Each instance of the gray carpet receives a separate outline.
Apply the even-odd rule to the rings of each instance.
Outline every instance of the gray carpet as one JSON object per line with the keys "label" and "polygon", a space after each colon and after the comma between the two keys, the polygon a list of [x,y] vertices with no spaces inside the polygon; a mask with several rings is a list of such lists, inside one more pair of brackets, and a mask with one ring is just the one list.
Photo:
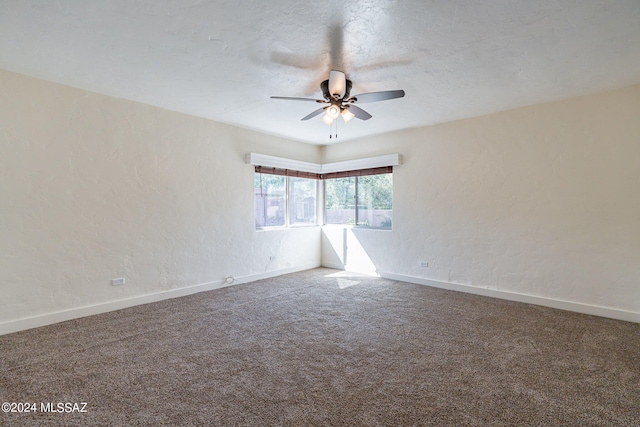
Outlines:
{"label": "gray carpet", "polygon": [[[640,324],[618,321],[376,278],[349,276],[331,269],[316,269],[1,336],[0,337],[0,401],[5,402],[31,402],[37,404],[37,413],[0,413],[2,426],[57,425],[91,425],[342,426],[640,426]],[[41,412],[40,402],[62,403],[87,402],[86,413]]]}

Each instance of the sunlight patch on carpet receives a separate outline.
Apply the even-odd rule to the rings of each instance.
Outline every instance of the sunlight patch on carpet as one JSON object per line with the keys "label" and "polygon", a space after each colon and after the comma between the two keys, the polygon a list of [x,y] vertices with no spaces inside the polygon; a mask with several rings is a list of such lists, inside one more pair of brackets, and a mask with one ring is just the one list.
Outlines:
{"label": "sunlight patch on carpet", "polygon": [[337,284],[340,289],[344,289],[349,287],[354,286],[360,283],[359,281],[352,280],[341,278],[336,278]]}

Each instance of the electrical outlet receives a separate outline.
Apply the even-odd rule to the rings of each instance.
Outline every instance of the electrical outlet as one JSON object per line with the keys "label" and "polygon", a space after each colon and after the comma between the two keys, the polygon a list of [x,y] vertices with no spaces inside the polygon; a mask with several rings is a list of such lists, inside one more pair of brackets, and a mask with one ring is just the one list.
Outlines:
{"label": "electrical outlet", "polygon": [[111,285],[114,286],[120,286],[125,284],[125,278],[116,278],[111,280]]}
{"label": "electrical outlet", "polygon": [[429,267],[429,263],[426,261],[421,261],[420,264],[421,267]]}

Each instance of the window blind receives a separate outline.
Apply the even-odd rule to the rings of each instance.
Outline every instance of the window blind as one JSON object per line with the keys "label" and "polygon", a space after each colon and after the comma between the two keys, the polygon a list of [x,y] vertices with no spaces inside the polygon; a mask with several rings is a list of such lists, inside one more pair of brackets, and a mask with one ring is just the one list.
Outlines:
{"label": "window blind", "polygon": [[258,173],[278,175],[321,180],[322,179],[328,179],[341,178],[372,175],[392,173],[393,171],[393,166],[389,166],[373,168],[336,172],[324,174],[320,174],[309,172],[300,171],[270,167],[260,166],[255,166],[255,172]]}
{"label": "window blind", "polygon": [[329,173],[321,175],[321,179],[327,179],[342,178],[351,177],[372,175],[392,173],[393,171],[393,166],[386,166],[382,167],[363,169]]}
{"label": "window blind", "polygon": [[259,166],[255,166],[255,172],[258,173],[286,176],[302,178],[315,179],[322,179],[320,174],[315,173],[311,172],[299,171],[294,170],[271,167]]}

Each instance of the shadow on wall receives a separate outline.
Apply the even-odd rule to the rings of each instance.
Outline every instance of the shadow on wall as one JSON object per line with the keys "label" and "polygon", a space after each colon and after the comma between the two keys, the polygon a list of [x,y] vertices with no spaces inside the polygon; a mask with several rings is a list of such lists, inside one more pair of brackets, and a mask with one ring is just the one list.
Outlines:
{"label": "shadow on wall", "polygon": [[379,276],[377,269],[369,255],[354,232],[353,228],[341,226],[326,226],[322,228],[322,262],[324,266],[360,273],[368,275]]}

